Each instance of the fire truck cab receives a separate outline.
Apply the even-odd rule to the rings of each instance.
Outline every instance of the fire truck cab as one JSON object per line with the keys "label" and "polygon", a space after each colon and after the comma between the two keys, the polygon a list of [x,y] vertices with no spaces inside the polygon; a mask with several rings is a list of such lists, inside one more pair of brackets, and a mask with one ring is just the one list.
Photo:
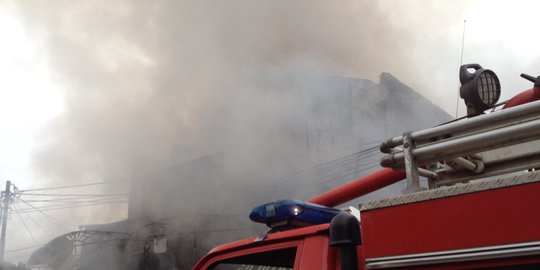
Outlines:
{"label": "fire truck cab", "polygon": [[[468,118],[424,130],[404,133],[381,144],[383,169],[303,202],[295,200],[282,200],[255,207],[249,217],[254,221],[264,223],[271,229],[264,235],[222,245],[213,249],[194,266],[196,270],[252,270],[408,269],[540,269],[540,171],[540,104],[540,77],[521,76],[534,82],[534,87],[505,102],[504,108],[484,115],[484,111],[501,105],[496,103],[500,95],[500,85],[495,73],[476,64],[462,66],[460,72],[461,88],[460,93],[467,106]],[[368,202],[359,206],[359,215],[335,207],[370,192],[405,179],[407,186],[402,195]],[[420,186],[420,177],[427,177],[428,187]]]}
{"label": "fire truck cab", "polygon": [[337,248],[330,247],[328,234],[329,228],[329,224],[322,224],[298,229],[293,231],[286,231],[270,234],[262,243],[255,238],[247,239],[223,245],[215,248],[205,257],[200,261],[195,269],[213,269],[217,270],[222,269],[299,269],[338,269],[337,256]]}

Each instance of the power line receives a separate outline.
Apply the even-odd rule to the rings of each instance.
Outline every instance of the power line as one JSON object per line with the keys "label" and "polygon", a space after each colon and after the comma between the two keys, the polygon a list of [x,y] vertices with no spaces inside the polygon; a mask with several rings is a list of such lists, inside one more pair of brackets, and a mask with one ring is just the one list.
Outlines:
{"label": "power line", "polygon": [[[93,206],[103,205],[108,204],[123,204],[129,202],[128,198],[120,197],[105,197],[101,198],[93,198],[85,200],[77,200],[76,198],[70,198],[71,200],[54,199],[32,200],[26,200],[18,199],[31,207],[27,208],[20,208],[15,212],[22,213],[26,213],[39,212],[55,210],[75,208]],[[35,203],[49,203],[42,206],[37,207],[29,204],[30,202]],[[80,198],[82,199],[87,199],[86,198]]]}
{"label": "power line", "polygon": [[129,198],[117,197],[108,197],[98,198],[85,197],[81,198],[62,198],[40,199],[29,199],[25,200],[28,202],[47,203],[54,203],[52,204],[60,203],[64,204],[69,203],[69,204],[84,203],[88,203],[105,201],[114,200],[126,200]]}
{"label": "power line", "polygon": [[339,175],[333,178],[323,182],[321,183],[325,184],[339,180],[344,178],[358,173],[376,168],[380,165],[377,164],[375,165],[373,165],[361,168],[348,173],[342,174]]}
{"label": "power line", "polygon": [[31,231],[28,227],[26,223],[22,217],[21,217],[20,213],[16,212],[15,212],[23,224],[27,231],[30,236],[37,245],[41,245],[36,239]]}
{"label": "power line", "polygon": [[327,185],[333,182],[340,180],[346,180],[352,176],[358,176],[357,174],[361,173],[365,171],[368,171],[377,167],[378,167],[378,163],[377,165],[366,166],[353,170],[355,171],[344,172],[341,174],[336,174],[331,177],[330,177],[325,181],[318,183],[319,185],[305,185],[303,189],[304,189],[304,193],[308,193],[311,191],[318,190],[322,187],[320,185]]}
{"label": "power line", "polygon": [[358,159],[362,159],[369,158],[377,153],[370,153],[379,147],[377,146],[373,146],[343,157],[333,160],[320,164],[318,164],[312,167],[292,173],[288,175],[279,177],[276,179],[280,179],[276,183],[280,183],[284,181],[289,180],[294,177],[303,175],[313,173],[319,170],[325,169],[329,169],[333,167],[339,167],[346,163],[350,162],[351,160]]}
{"label": "power line", "polygon": [[22,248],[10,250],[5,251],[5,253],[12,253],[17,252],[24,251],[37,248],[41,247],[41,245],[36,245],[38,246],[34,246]]}
{"label": "power line", "polygon": [[371,158],[379,154],[377,153],[371,153],[373,154],[368,154],[356,157],[355,159],[351,159],[340,163],[335,165],[336,166],[327,166],[323,168],[319,168],[321,169],[325,169],[325,171],[330,171],[339,168],[347,167],[353,165],[361,165],[365,163],[367,161],[369,161],[369,164],[373,164]]}
{"label": "power line", "polygon": [[[42,213],[45,211],[57,210],[84,207],[101,205],[108,204],[117,204],[128,203],[128,201],[126,200],[122,200],[118,199],[120,200],[111,201],[107,201],[92,203],[80,204],[72,205],[74,204],[56,205],[48,206],[37,208],[29,209],[31,208],[26,208],[18,210],[19,213],[29,213],[38,211]],[[76,227],[75,225],[72,226]]]}
{"label": "power line", "polygon": [[341,160],[356,156],[361,156],[370,152],[374,152],[375,150],[379,148],[378,144],[374,146],[370,147],[359,151],[357,152],[341,158],[336,159],[336,160],[329,161],[325,163],[320,164],[313,167],[323,167],[327,165],[335,163]]}
{"label": "power line", "polygon": [[[91,202],[92,201],[87,202],[71,203],[67,203],[61,202],[61,204],[52,204],[41,206],[40,207],[41,210],[54,209],[58,207],[75,208],[82,206],[91,205],[98,205],[102,204],[119,203],[128,202],[128,199],[119,198],[118,199],[104,200],[97,201]],[[28,208],[24,208],[19,210],[20,211],[34,210],[36,209]]]}
{"label": "power line", "polygon": [[[128,202],[126,201],[111,201],[113,202],[96,203],[92,204],[88,204],[73,206],[53,206],[39,209],[42,211],[51,211],[67,209],[71,209],[85,207],[97,206],[109,204],[124,204]],[[26,208],[24,209],[20,209],[22,210],[17,212],[21,213],[30,213],[37,212],[37,210],[34,210]]]}
{"label": "power line", "polygon": [[60,194],[42,193],[21,193],[21,196],[44,196],[63,197],[99,197],[118,196],[128,196],[131,194],[129,193],[123,193],[103,194]]}
{"label": "power line", "polygon": [[325,163],[318,164],[312,167],[313,168],[306,169],[307,172],[307,170],[318,169],[323,168],[330,165],[339,164],[339,163],[352,158],[361,157],[369,154],[366,154],[372,152],[378,148],[378,146],[374,146],[362,150],[352,154],[333,160],[325,162]]}
{"label": "power line", "polygon": [[[286,181],[299,181],[304,180],[311,175],[322,171],[323,173],[327,171],[331,172],[339,168],[343,168],[351,165],[366,159],[368,159],[377,154],[372,152],[377,148],[375,147],[371,147],[356,153],[334,160],[313,166],[313,167],[303,170],[284,176],[277,178],[279,180],[273,182],[273,185],[278,185]],[[320,175],[318,177],[325,177],[324,175]]]}
{"label": "power line", "polygon": [[[39,207],[42,211],[59,209],[72,208],[102,204],[121,203],[127,203],[129,199],[122,195],[117,194],[113,196],[93,197],[73,197],[69,196],[65,197],[49,197],[33,199],[28,199],[24,200],[24,203],[37,203],[46,204]],[[34,212],[37,210],[34,208],[23,208],[18,210],[18,212]]]}
{"label": "power line", "polygon": [[[361,150],[355,153],[314,166],[288,175],[276,178],[270,185],[274,187],[280,185],[287,180],[290,183],[294,181],[306,181],[312,176],[322,180],[319,184],[327,184],[334,181],[355,175],[367,170],[378,167],[378,164],[369,166],[371,163],[365,163],[364,160],[369,160],[378,154],[378,144]],[[316,185],[308,185],[309,190],[316,188]],[[355,164],[358,165],[353,168],[348,168]],[[340,169],[345,170],[342,172],[335,172]],[[320,172],[320,175],[312,175]]]}
{"label": "power line", "polygon": [[[71,229],[64,226],[56,221],[55,221],[55,218],[51,217],[43,212],[43,211],[29,203],[24,200],[19,198],[19,200],[23,202],[34,209],[41,213],[44,216],[51,222],[69,231],[71,231]],[[58,219],[56,219],[57,220],[67,224],[70,226],[77,228],[78,227],[74,225],[69,223],[69,222],[62,221]]]}
{"label": "power line", "polygon": [[43,209],[44,208],[55,206],[74,206],[86,204],[91,204],[89,203],[95,204],[111,202],[116,201],[129,201],[129,199],[128,198],[120,197],[112,197],[110,198],[96,198],[85,200],[57,200],[53,199],[35,200],[26,200],[26,202],[36,203],[40,203],[39,207]]}
{"label": "power line", "polygon": [[34,224],[51,237],[55,237],[55,235],[48,230],[46,229],[37,222],[35,220],[30,213],[25,213]]}
{"label": "power line", "polygon": [[30,191],[39,191],[46,190],[65,189],[72,188],[89,186],[102,185],[109,184],[127,182],[131,182],[128,180],[117,180],[113,181],[105,181],[89,183],[85,184],[71,185],[62,186],[52,187],[38,188],[32,189],[20,190],[21,192]]}
{"label": "power line", "polygon": [[322,181],[323,183],[328,182],[329,179],[333,179],[344,172],[351,172],[348,174],[354,174],[354,173],[363,171],[363,167],[366,166],[377,167],[379,164],[374,164],[368,160],[371,156],[360,156],[356,159],[341,163],[334,166],[321,169],[300,175],[298,175],[294,178],[287,179],[293,181],[300,181],[305,180],[311,178],[315,181],[320,182]]}
{"label": "power line", "polygon": [[350,164],[341,168],[331,170],[322,175],[318,175],[316,180],[318,184],[322,184],[334,181],[341,179],[345,180],[347,179],[343,179],[343,176],[353,175],[373,168],[379,167],[379,164],[367,163],[366,162],[362,163],[359,160],[355,167]]}

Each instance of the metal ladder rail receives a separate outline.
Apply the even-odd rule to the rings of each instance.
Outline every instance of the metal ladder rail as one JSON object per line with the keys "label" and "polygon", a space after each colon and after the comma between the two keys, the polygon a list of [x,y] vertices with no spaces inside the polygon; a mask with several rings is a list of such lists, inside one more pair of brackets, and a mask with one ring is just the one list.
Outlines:
{"label": "metal ladder rail", "polygon": [[[530,103],[500,111],[494,112],[489,114],[476,117],[431,128],[412,132],[410,136],[413,141],[418,145],[431,142],[437,140],[469,135],[491,129],[496,129],[503,126],[510,125],[520,122],[527,121],[531,119],[540,118],[540,101],[536,101]],[[380,148],[382,153],[390,153],[394,147],[402,145],[404,136],[398,136],[388,140],[381,144]]]}
{"label": "metal ladder rail", "polygon": [[[540,119],[533,120],[493,130],[489,130],[484,132],[433,143],[422,146],[415,145],[414,148],[408,148],[417,163],[427,163],[442,160],[447,160],[466,155],[526,142],[540,138]],[[381,160],[382,167],[403,168],[405,161],[406,150],[386,154]]]}
{"label": "metal ladder rail", "polygon": [[[437,173],[418,167],[418,164],[428,164],[443,160],[457,159],[464,162],[463,156],[536,140],[540,138],[540,101],[538,101],[517,107],[466,120],[415,132],[407,132],[400,136],[392,138],[381,145],[381,151],[389,153],[381,159],[381,166],[397,169],[405,169],[407,176],[407,187],[404,192],[408,193],[421,190],[419,182],[419,175],[425,176],[431,179],[437,178]],[[402,145],[403,149],[395,148]]]}

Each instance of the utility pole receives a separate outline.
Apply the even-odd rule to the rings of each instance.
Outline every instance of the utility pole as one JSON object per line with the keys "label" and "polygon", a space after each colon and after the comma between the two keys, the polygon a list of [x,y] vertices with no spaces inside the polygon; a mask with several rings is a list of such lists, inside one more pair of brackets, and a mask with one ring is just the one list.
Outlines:
{"label": "utility pole", "polygon": [[5,250],[6,230],[8,213],[9,205],[11,199],[11,195],[10,191],[11,187],[11,181],[7,181],[6,184],[6,188],[4,192],[2,214],[2,223],[0,241],[0,269],[4,269],[4,256]]}

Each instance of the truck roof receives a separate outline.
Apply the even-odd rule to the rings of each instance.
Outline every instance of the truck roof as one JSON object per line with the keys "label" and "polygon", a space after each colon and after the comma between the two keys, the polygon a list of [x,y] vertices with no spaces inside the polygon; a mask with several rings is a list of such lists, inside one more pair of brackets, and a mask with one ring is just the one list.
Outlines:
{"label": "truck roof", "polygon": [[213,249],[209,251],[208,255],[219,253],[235,249],[243,248],[249,246],[253,246],[273,241],[279,241],[308,235],[313,234],[319,234],[317,233],[327,232],[329,225],[328,223],[324,224],[316,225],[306,227],[271,233],[267,237],[260,241],[256,241],[257,237],[253,237],[244,239],[237,241],[228,243],[214,247]]}
{"label": "truck roof", "polygon": [[294,229],[272,233],[268,234],[263,240],[258,241],[257,237],[253,237],[244,239],[237,241],[228,243],[221,245],[215,247],[207,253],[204,257],[200,259],[196,266],[202,265],[207,261],[213,257],[218,254],[225,253],[231,251],[245,248],[249,247],[262,245],[266,244],[270,242],[277,242],[287,240],[292,240],[292,239],[305,237],[307,235],[311,235],[328,232],[329,224],[327,223],[325,224],[316,225],[300,228]]}

